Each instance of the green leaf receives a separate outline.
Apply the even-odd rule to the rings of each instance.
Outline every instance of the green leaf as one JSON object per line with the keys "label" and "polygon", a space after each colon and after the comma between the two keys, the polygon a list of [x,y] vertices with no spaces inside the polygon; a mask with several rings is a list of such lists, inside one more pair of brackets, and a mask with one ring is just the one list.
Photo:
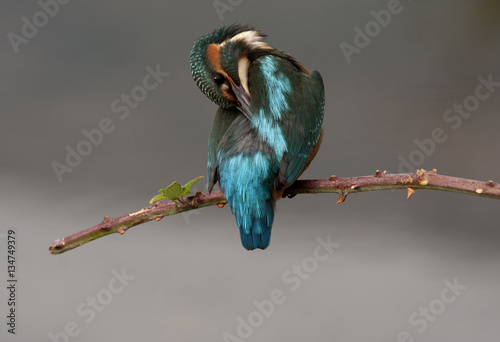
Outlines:
{"label": "green leaf", "polygon": [[191,193],[190,191],[191,187],[203,177],[201,176],[190,181],[183,186],[182,186],[177,182],[175,181],[166,188],[158,190],[159,194],[150,200],[150,205],[157,201],[164,199],[174,201],[180,197],[185,196]]}
{"label": "green leaf", "polygon": [[166,199],[172,200],[176,200],[179,197],[182,190],[182,188],[180,184],[178,182],[174,181],[174,182],[164,189],[163,190],[162,194],[164,195]]}
{"label": "green leaf", "polygon": [[179,197],[184,196],[185,196],[191,193],[190,188],[201,179],[204,177],[202,176],[200,176],[192,180],[185,184],[182,188],[181,193]]}

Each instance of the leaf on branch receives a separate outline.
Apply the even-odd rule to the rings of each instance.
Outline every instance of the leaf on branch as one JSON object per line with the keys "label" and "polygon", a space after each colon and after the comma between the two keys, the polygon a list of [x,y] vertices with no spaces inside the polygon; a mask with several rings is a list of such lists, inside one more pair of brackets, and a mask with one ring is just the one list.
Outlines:
{"label": "leaf on branch", "polygon": [[176,180],[164,189],[159,189],[159,195],[153,197],[150,201],[150,205],[157,201],[166,199],[173,201],[177,200],[181,197],[185,196],[191,193],[190,188],[196,183],[204,177],[200,176],[190,181],[183,186],[181,186]]}
{"label": "leaf on branch", "polygon": [[190,188],[201,179],[204,177],[202,176],[200,176],[192,180],[185,184],[182,188],[181,195],[179,196],[185,196],[191,193]]}

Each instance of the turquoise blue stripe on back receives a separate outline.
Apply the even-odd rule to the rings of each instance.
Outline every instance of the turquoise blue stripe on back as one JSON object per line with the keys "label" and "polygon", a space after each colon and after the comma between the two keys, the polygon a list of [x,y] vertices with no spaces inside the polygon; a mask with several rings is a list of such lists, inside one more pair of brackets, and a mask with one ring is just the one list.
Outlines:
{"label": "turquoise blue stripe on back", "polygon": [[267,56],[261,59],[261,69],[266,85],[266,92],[269,98],[269,108],[272,115],[275,119],[281,119],[282,112],[290,110],[287,100],[287,95],[291,94],[292,90],[290,80],[283,73],[278,71],[278,64],[273,56]]}
{"label": "turquoise blue stripe on back", "polygon": [[282,117],[283,113],[290,110],[287,98],[291,94],[292,90],[290,81],[288,77],[278,70],[278,62],[271,56],[265,56],[260,62],[262,75],[265,82],[267,101],[263,101],[259,110],[252,123],[253,127],[256,129],[263,141],[269,144],[274,151],[279,161],[283,155],[287,150],[287,145],[281,128],[279,124]]}

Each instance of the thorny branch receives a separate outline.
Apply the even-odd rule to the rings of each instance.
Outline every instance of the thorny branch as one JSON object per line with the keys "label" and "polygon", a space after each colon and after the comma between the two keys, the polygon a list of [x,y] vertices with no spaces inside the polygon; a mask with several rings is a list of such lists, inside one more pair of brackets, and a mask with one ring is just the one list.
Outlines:
{"label": "thorny branch", "polygon": [[[337,203],[344,202],[347,196],[352,193],[378,190],[401,189],[407,189],[407,200],[418,189],[425,189],[447,191],[492,198],[500,200],[500,185],[490,180],[486,182],[446,176],[437,174],[436,170],[428,171],[421,169],[414,173],[398,174],[389,174],[377,170],[376,175],[369,176],[340,178],[334,175],[327,179],[311,180],[298,180],[283,193],[284,197],[293,197],[298,194],[313,193],[336,193],[340,195]],[[102,222],[94,226],[53,242],[49,249],[52,254],[60,254],[98,238],[114,233],[123,234],[128,228],[153,220],[159,221],[165,216],[172,215],[191,210],[216,205],[221,208],[227,203],[223,191],[216,191],[209,194],[198,192],[193,196],[187,196],[174,201],[163,202],[159,201],[150,206],[135,212],[115,218],[105,216]]]}

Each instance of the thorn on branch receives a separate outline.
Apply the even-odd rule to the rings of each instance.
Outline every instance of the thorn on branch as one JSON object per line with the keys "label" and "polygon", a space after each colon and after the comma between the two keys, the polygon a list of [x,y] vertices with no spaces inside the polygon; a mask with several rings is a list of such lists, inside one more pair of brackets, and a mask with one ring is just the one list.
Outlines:
{"label": "thorn on branch", "polygon": [[192,198],[191,205],[192,207],[196,207],[197,206],[196,203],[196,198],[194,195]]}
{"label": "thorn on branch", "polygon": [[339,198],[336,203],[339,204],[339,203],[343,203],[346,199],[347,195],[342,191],[341,192]]}
{"label": "thorn on branch", "polygon": [[407,188],[407,192],[408,190],[407,196],[407,200],[411,199],[410,198],[415,192],[412,188],[408,187]]}

